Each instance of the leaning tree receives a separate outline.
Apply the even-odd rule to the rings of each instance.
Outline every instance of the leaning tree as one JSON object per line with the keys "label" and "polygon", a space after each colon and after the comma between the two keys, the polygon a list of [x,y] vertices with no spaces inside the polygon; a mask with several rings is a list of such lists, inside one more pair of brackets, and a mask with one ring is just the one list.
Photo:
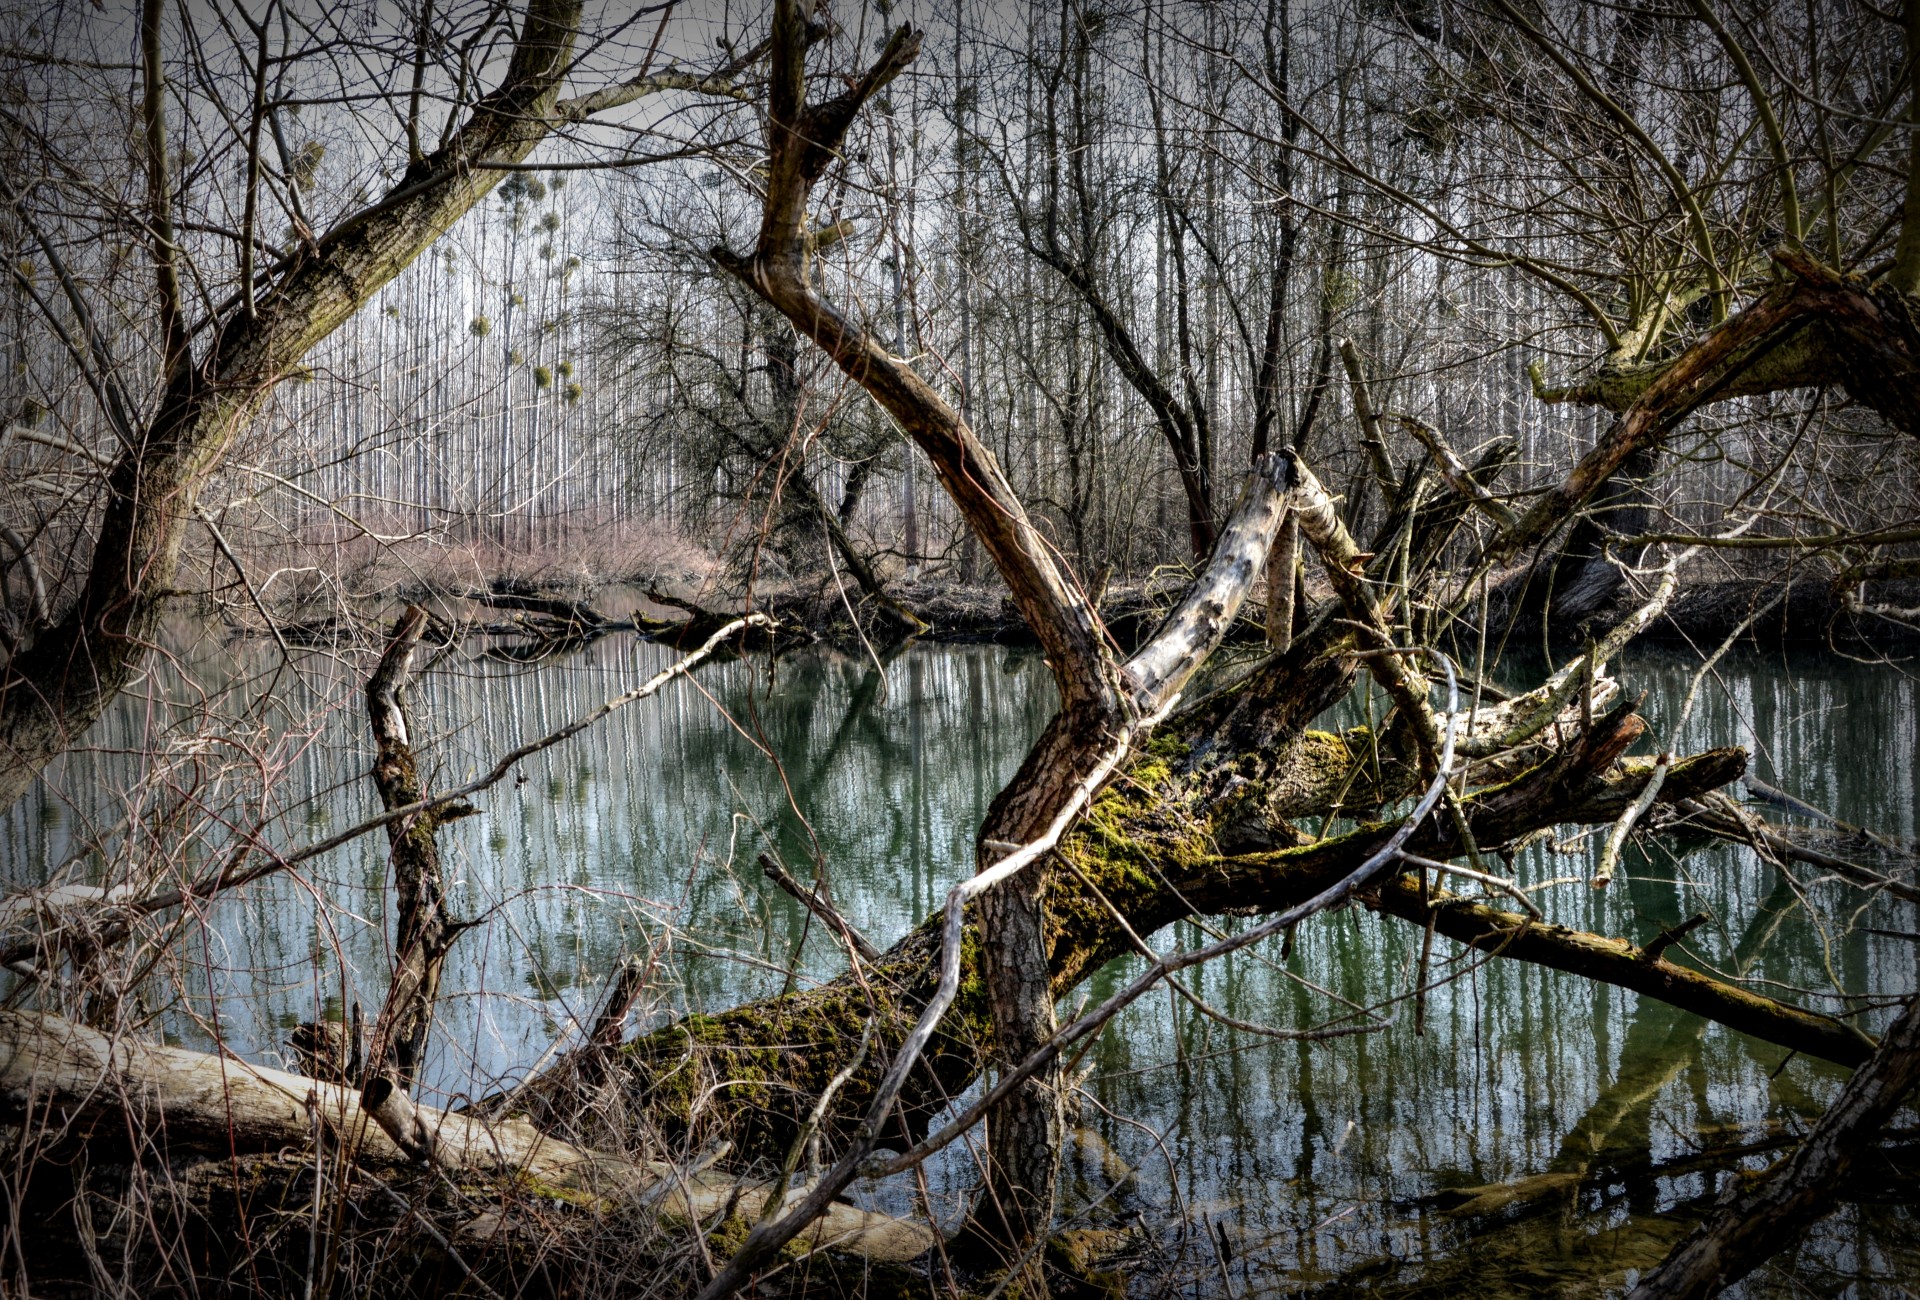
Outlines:
{"label": "leaning tree", "polygon": [[[68,460],[56,502],[21,501],[33,518],[7,521],[21,559],[33,563],[15,524],[65,543],[51,582],[35,574],[36,597],[13,628],[0,681],[0,806],[12,806],[50,760],[72,746],[147,661],[161,616],[178,594],[180,548],[196,522],[212,529],[199,495],[277,386],[301,371],[304,357],[443,236],[544,141],[591,136],[611,165],[633,162],[653,133],[620,111],[664,92],[730,105],[746,94],[734,82],[756,53],[745,50],[714,69],[653,68],[661,30],[629,54],[631,20],[588,30],[578,0],[537,0],[522,11],[438,12],[426,4],[400,32],[366,28],[345,16],[309,25],[278,3],[204,27],[152,0],[138,11],[132,66],[88,56],[54,12],[29,29],[46,49],[10,51],[18,97],[5,111],[6,173],[0,185],[13,286],[55,348],[47,366],[84,393],[65,425],[81,437],[34,427],[53,381],[7,414],[7,435]],[[324,211],[310,193],[328,147],[322,133],[295,134],[302,122],[343,103],[359,114],[347,165],[366,180]]]}
{"label": "leaning tree", "polygon": [[[1676,341],[1587,456],[1523,501],[1501,488],[1511,447],[1459,454],[1444,428],[1418,427],[1421,461],[1373,466],[1381,516],[1364,541],[1298,450],[1258,456],[1197,575],[1160,627],[1136,647],[1119,647],[966,418],[838,289],[849,231],[818,199],[865,107],[917,57],[921,38],[903,26],[852,73],[808,70],[838,43],[808,0],[777,0],[768,44],[759,227],[711,256],[869,394],[911,439],[995,566],[1052,669],[1060,707],[976,832],[976,873],[953,888],[944,909],[883,950],[853,932],[822,893],[795,886],[846,946],[847,972],[821,987],[703,1014],[621,1043],[621,982],[587,1041],[508,1093],[447,1114],[412,1100],[406,1051],[432,1010],[434,956],[456,939],[435,907],[433,827],[512,764],[453,791],[422,789],[394,703],[421,620],[404,620],[368,698],[381,743],[382,816],[315,845],[261,853],[260,866],[145,899],[83,897],[14,912],[0,955],[46,980],[122,941],[145,918],[384,827],[408,904],[390,1000],[375,1027],[373,1060],[329,1065],[334,1082],[249,1069],[230,1082],[220,1060],[108,1036],[43,1013],[5,1013],[0,1088],[13,1114],[58,1115],[70,1141],[134,1127],[138,1162],[191,1166],[199,1193],[176,1210],[200,1257],[257,1270],[269,1251],[234,1252],[219,1229],[268,1205],[369,1224],[470,1278],[563,1290],[630,1257],[633,1221],[698,1218],[721,1255],[696,1281],[711,1297],[733,1292],[781,1261],[828,1248],[900,1263],[943,1244],[927,1230],[855,1211],[838,1199],[857,1176],[903,1172],[986,1121],[986,1182],[956,1251],[1043,1286],[1032,1265],[1052,1228],[1060,1146],[1060,1061],[1161,982],[1203,1006],[1181,971],[1345,905],[1361,905],[1486,953],[1613,984],[1810,1056],[1863,1069],[1766,1201],[1776,1223],[1813,1208],[1912,1075],[1912,1012],[1883,1039],[1686,962],[1683,928],[1635,944],[1558,925],[1500,867],[1502,854],[1558,824],[1608,828],[1593,882],[1603,886],[1630,834],[1679,827],[1842,870],[1719,793],[1747,764],[1742,749],[1627,757],[1647,728],[1606,667],[1675,597],[1683,551],[1621,571],[1633,597],[1580,654],[1528,691],[1496,692],[1462,667],[1484,574],[1555,544],[1635,453],[1661,444],[1686,414],[1753,383],[1789,337],[1819,351],[1849,390],[1901,428],[1910,427],[1914,337],[1909,257],[1872,281],[1791,246],[1743,279],[1708,278],[1712,317]],[[1289,627],[1288,645],[1212,679],[1198,676],[1260,583],[1284,520],[1317,558],[1323,598]],[[1364,673],[1393,703],[1385,725],[1333,733],[1312,725]],[[1142,972],[1105,1002],[1060,1025],[1055,1002],[1115,957],[1144,957]],[[1148,941],[1176,921],[1221,914],[1260,919],[1198,948],[1161,954]],[[1534,48],[1582,89],[1593,79],[1524,13],[1512,10],[1509,48]],[[690,1169],[647,1162],[644,1142],[662,1131],[715,1140]],[[1751,1249],[1710,1224],[1712,1239],[1674,1262],[1722,1259]],[[753,1184],[714,1173],[726,1154],[779,1172]],[[792,1178],[813,1147],[834,1157],[808,1184]],[[981,1098],[947,1119],[950,1099],[987,1074]],[[1363,1014],[1318,1033],[1368,1032],[1378,1021]],[[1492,891],[1484,901],[1448,891],[1448,877]],[[1910,884],[1866,877],[1862,886],[1915,894]],[[747,625],[724,626],[695,659]]]}

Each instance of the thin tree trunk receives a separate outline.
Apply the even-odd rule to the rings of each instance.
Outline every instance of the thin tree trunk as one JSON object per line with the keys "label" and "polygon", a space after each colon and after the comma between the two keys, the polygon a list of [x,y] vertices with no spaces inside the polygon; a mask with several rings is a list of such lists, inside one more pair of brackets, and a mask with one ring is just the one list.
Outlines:
{"label": "thin tree trunk", "polygon": [[[466,925],[453,921],[445,907],[442,865],[436,833],[440,824],[473,811],[463,803],[418,814],[387,826],[397,911],[394,939],[394,967],[385,1007],[376,1024],[367,1085],[389,1072],[402,1091],[414,1088],[425,1057],[443,966],[450,947]],[[412,724],[401,694],[409,687],[413,658],[427,620],[426,609],[410,605],[395,625],[388,647],[366,687],[367,708],[378,751],[371,776],[388,810],[418,804],[427,797],[412,746]]]}

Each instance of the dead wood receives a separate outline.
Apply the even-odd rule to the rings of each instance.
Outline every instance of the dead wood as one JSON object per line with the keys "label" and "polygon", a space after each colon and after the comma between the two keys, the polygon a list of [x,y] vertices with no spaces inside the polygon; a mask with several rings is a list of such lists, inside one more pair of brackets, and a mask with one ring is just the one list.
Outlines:
{"label": "dead wood", "polygon": [[1830,1211],[1838,1191],[1863,1150],[1872,1143],[1920,1080],[1920,997],[1908,1003],[1870,1057],[1866,1058],[1819,1123],[1792,1155],[1743,1187],[1739,1179],[1716,1213],[1670,1253],[1664,1262],[1632,1291],[1629,1300],[1690,1300],[1715,1294],[1796,1240],[1808,1225]]}
{"label": "dead wood", "polygon": [[[635,624],[652,639],[679,649],[689,649],[712,637],[716,631],[738,620],[756,616],[713,609],[656,587],[649,587],[647,597],[655,603],[682,610],[688,617],[681,620],[654,619],[636,615]],[[778,650],[811,642],[814,638],[804,626],[790,619],[773,619],[762,615],[740,638],[738,649]]]}
{"label": "dead wood", "polygon": [[[736,1205],[764,1200],[768,1186],[588,1149],[560,1140],[519,1119],[485,1120],[416,1103],[395,1087],[360,1090],[241,1061],[104,1033],[44,1014],[0,1010],[0,1102],[10,1117],[37,1117],[44,1125],[47,1144],[93,1138],[144,1144],[159,1162],[196,1156],[239,1157],[310,1148],[317,1128],[361,1167],[403,1179],[425,1162],[476,1194],[509,1201],[516,1197],[556,1199],[590,1215],[657,1213],[684,1223],[706,1221]],[[927,1227],[839,1204],[819,1222],[802,1246],[853,1252],[878,1261],[904,1261],[926,1252],[935,1240]]]}
{"label": "dead wood", "polygon": [[[1348,871],[1383,841],[1392,826],[1369,826],[1303,847],[1226,858],[1209,851],[1203,832],[1179,814],[1184,780],[1165,749],[1133,766],[1058,850],[1106,900],[1068,876],[1056,875],[1047,906],[1052,986],[1057,997],[1130,948],[1104,906],[1110,902],[1142,936],[1193,913],[1272,912],[1311,896]],[[804,1102],[846,1063],[871,1013],[857,982],[844,977],[817,989],[681,1021],[629,1044],[615,1066],[632,1100],[670,1128],[725,1132],[749,1151],[783,1151],[804,1120]],[[1863,1058],[1871,1043],[1839,1022],[1755,995],[1660,957],[1650,961],[1633,946],[1455,899],[1430,889],[1442,933],[1524,960],[1621,985],[1810,1054],[1850,1063]],[[1608,756],[1635,731],[1632,720],[1620,722],[1609,743],[1541,764],[1526,775],[1462,801],[1466,818],[1488,852],[1544,824],[1609,822],[1639,793],[1648,764]],[[977,977],[977,947],[969,928],[960,994],[902,1100],[910,1132],[973,1078],[983,1061],[992,1015]],[[880,999],[875,1058],[885,1060],[931,992],[939,922],[935,917],[892,946],[863,974]],[[1743,751],[1723,749],[1676,762],[1664,796],[1682,798],[1736,778],[1745,764]],[[515,1097],[536,1122],[566,1131],[572,1104],[561,1090],[537,1081]],[[1424,925],[1418,885],[1402,878],[1380,886],[1376,907]],[[1444,857],[1460,851],[1453,826],[1436,823],[1414,838],[1409,850]],[[857,1071],[843,1093],[842,1115],[860,1112],[877,1081],[877,1066]]]}
{"label": "dead wood", "polygon": [[[475,811],[465,801],[425,808],[387,824],[396,908],[394,942],[395,961],[385,1005],[374,1025],[368,1087],[389,1072],[402,1093],[413,1086],[423,1062],[445,960],[454,941],[472,924],[456,922],[446,909],[442,863],[436,832],[442,824]],[[397,622],[387,648],[365,688],[368,715],[377,750],[371,777],[388,812],[422,805],[428,799],[412,743],[413,724],[402,696],[410,684],[414,655],[427,622],[427,610],[417,605],[408,607]]]}
{"label": "dead wood", "polygon": [[617,622],[582,600],[541,594],[501,580],[486,588],[470,587],[461,594],[465,599],[492,608],[519,611],[540,615],[560,626],[581,630],[607,627]]}

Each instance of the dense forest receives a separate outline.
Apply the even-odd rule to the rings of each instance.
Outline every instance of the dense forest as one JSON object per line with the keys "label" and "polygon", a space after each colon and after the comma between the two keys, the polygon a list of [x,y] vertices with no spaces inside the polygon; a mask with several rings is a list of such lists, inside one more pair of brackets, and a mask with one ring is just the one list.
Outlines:
{"label": "dense forest", "polygon": [[1847,0],[676,0],[0,1],[0,242],[7,266],[0,441],[0,1286],[6,1294],[895,1294],[982,1295],[1898,1294],[1919,1269],[1920,1148],[1906,1103],[1920,1075],[1920,713],[1920,5]]}

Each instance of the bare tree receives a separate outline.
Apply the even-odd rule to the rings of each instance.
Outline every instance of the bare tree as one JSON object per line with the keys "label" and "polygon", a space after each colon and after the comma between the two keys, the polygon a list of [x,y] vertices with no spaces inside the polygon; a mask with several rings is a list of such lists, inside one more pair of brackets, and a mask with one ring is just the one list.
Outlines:
{"label": "bare tree", "polygon": [[[298,102],[279,100],[273,67],[301,54],[324,61],[335,52],[324,37],[307,49],[274,51],[276,27],[287,42],[288,14],[273,9],[243,35],[223,27],[249,77],[245,103],[212,107],[217,157],[245,162],[241,227],[230,231],[215,216],[228,196],[206,176],[204,159],[183,171],[176,136],[209,129],[198,116],[178,124],[169,113],[168,11],[156,0],[142,6],[137,33],[137,152],[128,160],[146,185],[137,202],[104,214],[99,234],[132,234],[146,250],[151,288],[138,309],[103,294],[118,287],[119,269],[88,284],[72,263],[72,226],[84,211],[85,180],[61,174],[59,130],[8,116],[18,161],[0,191],[21,244],[45,262],[51,286],[38,284],[15,262],[10,274],[87,387],[109,440],[100,503],[85,525],[86,572],[51,623],[19,638],[0,681],[0,804],[12,804],[49,759],[71,745],[139,668],[174,585],[177,560],[203,485],[274,387],[299,369],[304,356],[437,240],[550,134],[668,89],[728,94],[736,67],[711,76],[646,69],[568,99],[561,93],[580,58],[581,5],[565,0],[531,4],[510,33],[494,13],[466,32],[435,32],[425,10],[413,38],[378,55],[413,75],[387,187],[355,197],[325,231],[312,229],[300,198],[300,177],[324,154],[320,145],[285,148],[284,120]],[[447,89],[451,102],[440,141],[427,148],[423,78],[431,39],[464,52]],[[147,315],[153,329],[136,336],[150,360],[131,367],[123,357],[134,341],[116,339],[109,310]],[[178,32],[192,76],[211,67],[206,38],[190,25]],[[278,202],[292,226],[289,239],[267,237],[264,207]],[[490,61],[484,52],[510,36],[510,55]],[[496,84],[479,94],[480,77],[492,67]],[[342,92],[384,94],[380,86]]]}

